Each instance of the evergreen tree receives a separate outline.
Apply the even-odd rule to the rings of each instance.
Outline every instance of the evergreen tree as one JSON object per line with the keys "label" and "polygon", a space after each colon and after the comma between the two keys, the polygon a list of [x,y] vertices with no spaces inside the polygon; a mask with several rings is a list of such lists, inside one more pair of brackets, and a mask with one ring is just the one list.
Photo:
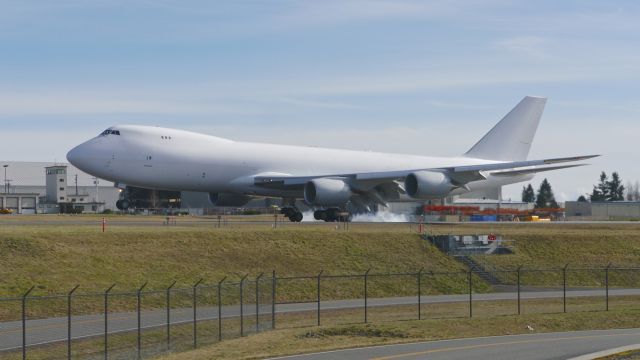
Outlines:
{"label": "evergreen tree", "polygon": [[580,195],[578,199],[576,200],[579,202],[587,202],[587,200],[585,196],[584,195]]}
{"label": "evergreen tree", "polygon": [[522,201],[526,203],[534,203],[536,199],[535,192],[531,184],[528,184],[527,188],[523,186],[522,195]]}
{"label": "evergreen tree", "polygon": [[624,200],[624,192],[625,188],[622,184],[622,180],[617,172],[612,172],[612,178],[610,181],[606,181],[606,191],[607,195],[606,197],[606,201],[620,201]]}
{"label": "evergreen tree", "polygon": [[545,178],[541,184],[537,194],[537,197],[535,205],[536,208],[558,208],[558,205],[556,201],[550,184],[546,178]]}
{"label": "evergreen tree", "polygon": [[627,183],[625,187],[626,191],[626,195],[625,197],[627,201],[634,201],[634,191],[635,193],[634,185],[629,181],[627,181]]}
{"label": "evergreen tree", "polygon": [[604,171],[600,174],[600,182],[598,185],[594,185],[593,191],[589,198],[593,202],[601,201],[605,201],[609,198],[609,194],[608,190],[609,188],[607,184],[608,182],[608,177]]}

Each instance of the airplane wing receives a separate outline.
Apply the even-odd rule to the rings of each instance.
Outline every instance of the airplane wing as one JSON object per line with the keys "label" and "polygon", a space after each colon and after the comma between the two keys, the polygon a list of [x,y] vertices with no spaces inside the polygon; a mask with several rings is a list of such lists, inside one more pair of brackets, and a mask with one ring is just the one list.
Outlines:
{"label": "airplane wing", "polygon": [[439,171],[447,174],[455,185],[464,187],[469,182],[487,179],[487,175],[504,176],[514,176],[573,167],[582,165],[571,164],[573,165],[550,166],[548,165],[587,160],[601,155],[582,156],[522,161],[493,163],[477,165],[437,168],[410,169],[397,171],[390,171],[359,173],[331,174],[321,174],[309,176],[279,175],[259,175],[254,177],[254,184],[258,186],[288,189],[301,187],[308,181],[319,178],[338,178],[353,182],[366,182],[374,185],[392,181],[401,180],[411,173],[418,171]]}

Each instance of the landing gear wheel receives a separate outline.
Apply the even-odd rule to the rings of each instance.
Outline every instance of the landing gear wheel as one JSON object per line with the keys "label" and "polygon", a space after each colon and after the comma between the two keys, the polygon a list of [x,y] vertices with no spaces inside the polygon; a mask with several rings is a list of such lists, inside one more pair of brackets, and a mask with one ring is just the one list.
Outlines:
{"label": "landing gear wheel", "polygon": [[345,212],[338,208],[331,208],[324,210],[318,210],[314,212],[314,218],[317,220],[323,220],[326,222],[349,222],[352,220],[352,216],[349,212]]}
{"label": "landing gear wheel", "polygon": [[303,214],[300,212],[296,212],[291,216],[289,217],[290,221],[295,222],[301,222],[303,219]]}
{"label": "landing gear wheel", "polygon": [[121,199],[123,200],[117,200],[116,203],[116,208],[123,211],[128,209],[130,205],[129,201],[125,199]]}
{"label": "landing gear wheel", "polygon": [[326,222],[326,211],[322,210],[318,210],[314,211],[314,219],[317,220],[325,220]]}
{"label": "landing gear wheel", "polygon": [[292,222],[301,222],[303,218],[303,214],[296,208],[290,207],[283,207],[280,211],[280,213],[284,215],[286,217]]}
{"label": "landing gear wheel", "polygon": [[339,220],[339,209],[333,208],[325,210],[325,219],[323,219],[327,222],[335,222]]}

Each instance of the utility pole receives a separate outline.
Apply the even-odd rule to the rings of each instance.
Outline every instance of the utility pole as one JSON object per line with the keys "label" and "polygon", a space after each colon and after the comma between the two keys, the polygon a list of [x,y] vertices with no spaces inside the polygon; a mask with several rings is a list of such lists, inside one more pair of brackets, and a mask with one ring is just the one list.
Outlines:
{"label": "utility pole", "polygon": [[96,207],[96,214],[99,210],[99,203],[98,205],[99,199],[99,195],[98,190],[99,180],[97,177],[93,177],[93,182],[95,186],[95,195],[94,200]]}
{"label": "utility pole", "polygon": [[78,176],[79,175],[75,174],[75,195],[77,196],[79,195],[78,190]]}
{"label": "utility pole", "polygon": [[4,169],[4,193],[8,193],[7,173],[7,169],[9,165],[8,164],[4,164],[6,165],[3,165]]}

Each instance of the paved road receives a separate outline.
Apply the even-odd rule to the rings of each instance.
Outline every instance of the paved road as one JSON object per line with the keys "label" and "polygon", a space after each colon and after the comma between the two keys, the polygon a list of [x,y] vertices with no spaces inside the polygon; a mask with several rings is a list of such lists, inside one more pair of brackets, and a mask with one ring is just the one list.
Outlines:
{"label": "paved road", "polygon": [[277,358],[284,360],[329,360],[348,359],[393,360],[397,359],[408,360],[425,359],[434,360],[445,359],[450,360],[487,359],[492,360],[511,359],[529,360],[569,359],[573,357],[604,350],[638,343],[640,336],[640,328],[634,329],[586,331],[502,336],[425,342],[409,344],[380,346]]}
{"label": "paved road", "polygon": [[[27,320],[27,345],[33,345],[57,342],[67,340],[67,317],[32,320]],[[77,339],[102,335],[104,331],[104,317],[100,314],[95,315],[75,316],[72,319],[72,338]],[[0,351],[15,349],[22,345],[22,325],[20,321],[13,321],[0,323]],[[137,314],[133,312],[109,313],[109,333],[115,333],[137,330]],[[166,310],[155,310],[141,312],[141,327],[146,328],[152,328],[166,325]],[[372,307],[417,304],[417,297],[396,297],[394,298],[373,298],[368,300],[368,306]],[[329,310],[359,308],[363,307],[363,299],[349,300],[325,301],[321,303],[321,310]],[[437,296],[421,296],[421,302],[425,307],[429,304],[440,303],[468,302],[468,295],[439,295]],[[317,303],[277,304],[276,313],[288,313],[308,311],[316,311]],[[500,292],[502,293],[473,294],[473,301],[516,300],[517,294],[512,292]],[[182,308],[171,310],[171,324],[193,322],[193,308]],[[521,299],[531,299],[562,298],[562,291],[531,291],[521,293]],[[197,308],[197,316],[199,321],[217,319],[217,307],[202,307]],[[567,293],[567,297],[593,297],[604,296],[604,290],[572,290]],[[640,289],[610,289],[610,296],[640,296]],[[238,317],[240,311],[239,306],[224,306],[222,310],[222,318]],[[243,311],[247,321],[251,321],[250,315],[255,317],[255,304],[245,304]],[[272,311],[270,305],[261,306],[259,310],[261,314],[268,314]],[[266,319],[264,326],[269,326]]]}

